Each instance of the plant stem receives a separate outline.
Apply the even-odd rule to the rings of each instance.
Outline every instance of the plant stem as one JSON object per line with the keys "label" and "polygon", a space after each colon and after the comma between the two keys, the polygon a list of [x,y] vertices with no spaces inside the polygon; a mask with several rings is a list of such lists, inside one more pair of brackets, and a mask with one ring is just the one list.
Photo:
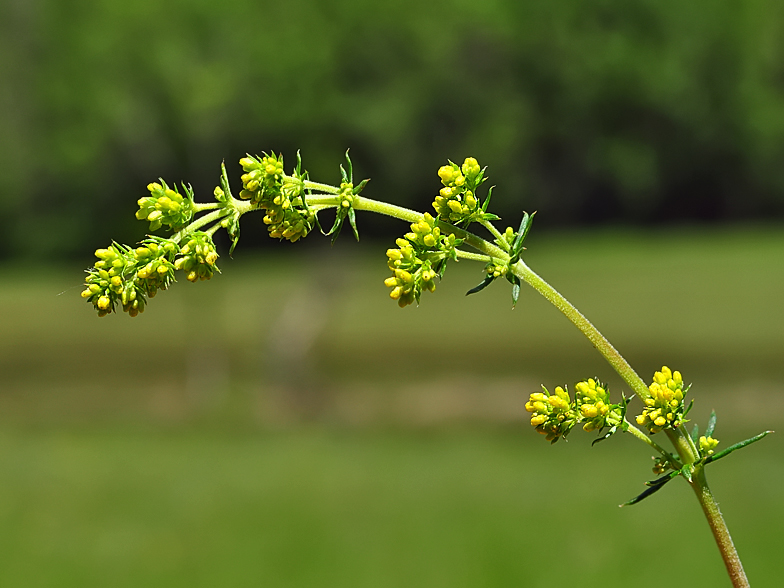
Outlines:
{"label": "plant stem", "polygon": [[171,237],[173,238],[170,239],[176,243],[180,241],[185,234],[196,230],[215,220],[216,220],[229,213],[229,211],[225,208],[221,208],[197,219]]}
{"label": "plant stem", "polygon": [[497,242],[505,251],[509,252],[509,245],[506,241],[503,236],[495,227],[492,223],[486,220],[480,220],[479,223],[484,227],[493,235]]}
{"label": "plant stem", "polygon": [[493,259],[490,256],[468,252],[456,248],[456,255],[459,259],[463,259],[488,263]]}
{"label": "plant stem", "polygon": [[589,320],[583,316],[571,303],[524,263],[521,259],[512,266],[512,272],[536,290],[564,314],[589,340],[638,396],[642,399],[647,399],[650,395],[648,388],[645,383],[623,357]]}
{"label": "plant stem", "polygon": [[749,588],[750,585],[724,519],[714,498],[708,486],[703,466],[698,466],[693,474],[691,486],[695,493],[709,524],[734,588]]}
{"label": "plant stem", "polygon": [[679,469],[683,466],[675,460],[673,455],[669,452],[665,450],[655,442],[647,435],[641,431],[627,420],[626,421],[627,428],[626,430],[635,437],[648,445],[668,460],[675,469]]}
{"label": "plant stem", "polygon": [[[394,205],[356,195],[354,197],[353,206],[355,210],[360,210],[378,213],[400,219],[411,223],[418,222],[425,216],[422,213]],[[309,204],[312,199],[308,197]]]}

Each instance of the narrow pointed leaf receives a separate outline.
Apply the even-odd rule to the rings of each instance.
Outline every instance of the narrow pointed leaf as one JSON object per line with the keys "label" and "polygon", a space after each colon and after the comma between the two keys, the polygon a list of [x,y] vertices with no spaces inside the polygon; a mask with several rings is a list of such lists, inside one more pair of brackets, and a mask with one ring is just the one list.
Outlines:
{"label": "narrow pointed leaf", "polygon": [[359,194],[364,188],[370,180],[369,178],[362,180],[358,185],[354,187],[352,193],[355,195]]}
{"label": "narrow pointed leaf", "polygon": [[690,435],[692,440],[696,443],[699,437],[699,428],[698,424],[695,423],[694,427],[693,427]]}
{"label": "narrow pointed leaf", "polygon": [[445,273],[448,259],[444,258],[437,261],[433,267],[433,271],[435,271],[439,278],[442,279]]}
{"label": "narrow pointed leaf", "polygon": [[355,209],[352,207],[348,209],[348,215],[349,221],[355,237],[358,242],[359,240],[359,236],[356,221]]}
{"label": "narrow pointed leaf", "polygon": [[769,430],[761,433],[747,440],[737,443],[719,452],[709,456],[706,458],[705,463],[709,463],[714,462],[737,450],[747,446],[760,440],[774,431]]}
{"label": "narrow pointed leaf", "polygon": [[226,200],[230,200],[231,194],[228,177],[225,166],[225,162],[222,162],[221,167],[221,188],[226,196]]}
{"label": "narrow pointed leaf", "polygon": [[301,157],[300,150],[297,150],[296,155],[297,160],[297,164],[295,168],[295,174],[298,178],[301,174]]}
{"label": "narrow pointed leaf", "polygon": [[481,283],[473,288],[466,292],[466,296],[479,292],[484,289],[488,286],[494,281],[494,277],[488,275]]}
{"label": "narrow pointed leaf", "polygon": [[691,410],[693,407],[694,403],[694,399],[691,399],[691,401],[688,406],[685,410],[683,414],[684,419],[685,418]]}
{"label": "narrow pointed leaf", "polygon": [[340,232],[344,218],[340,214],[340,209],[336,213],[335,221],[331,229],[325,234],[326,236],[334,234],[336,231]]}
{"label": "narrow pointed leaf", "polygon": [[520,279],[516,276],[512,276],[513,278],[512,292],[513,308],[515,308],[518,301],[521,287]]}
{"label": "narrow pointed leaf", "polygon": [[705,433],[705,436],[708,437],[712,436],[713,432],[714,432],[717,421],[717,416],[714,409],[711,413]]}
{"label": "narrow pointed leaf", "polygon": [[677,474],[677,472],[672,472],[661,478],[645,483],[650,487],[636,497],[619,506],[623,507],[636,504],[648,497],[657,492]]}
{"label": "narrow pointed leaf", "polygon": [[526,230],[528,226],[529,222],[529,214],[526,212],[524,212],[517,234],[514,241],[512,245],[512,252],[518,251],[516,250],[522,243],[524,239]]}
{"label": "narrow pointed leaf", "polygon": [[492,195],[493,190],[495,186],[491,186],[488,191],[487,197],[482,205],[481,209],[483,213],[486,212],[490,202]]}
{"label": "narrow pointed leaf", "polygon": [[592,446],[611,437],[616,431],[617,433],[618,427],[614,426],[608,430],[608,432],[603,435],[604,436],[599,437],[592,442],[591,445]]}
{"label": "narrow pointed leaf", "polygon": [[[344,170],[344,176],[346,182],[353,183],[353,165],[349,155],[349,149],[347,149],[345,155],[347,162],[348,170],[348,174],[347,178]],[[341,168],[342,170],[342,165]]]}

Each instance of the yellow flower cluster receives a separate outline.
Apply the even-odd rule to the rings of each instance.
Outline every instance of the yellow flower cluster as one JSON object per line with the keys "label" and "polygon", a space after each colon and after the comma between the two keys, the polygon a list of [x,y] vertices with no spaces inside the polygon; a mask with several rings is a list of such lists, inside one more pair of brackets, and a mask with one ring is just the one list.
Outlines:
{"label": "yellow flower cluster", "polygon": [[269,236],[295,242],[309,233],[314,224],[314,215],[307,210],[302,199],[302,184],[300,180],[289,178],[284,182],[283,157],[273,154],[259,158],[248,156],[239,161],[246,173],[242,176],[243,188],[239,196],[256,204],[266,212],[263,221],[268,227]]}
{"label": "yellow flower cluster", "polygon": [[652,433],[656,433],[666,428],[678,428],[682,423],[684,405],[683,401],[685,393],[682,377],[679,371],[672,372],[667,366],[663,366],[661,370],[655,373],[652,383],[649,387],[650,397],[644,400],[645,407],[636,420],[639,425],[644,426]]}
{"label": "yellow flower cluster", "polygon": [[610,404],[609,393],[604,385],[591,377],[590,379],[575,384],[576,403],[581,415],[586,421],[583,427],[586,432],[601,429],[607,426],[614,426],[620,424],[622,417],[616,405]]}
{"label": "yellow flower cluster", "polygon": [[716,447],[719,443],[719,441],[710,436],[699,436],[699,448],[702,455],[707,456],[713,454]]}
{"label": "yellow flower cluster", "polygon": [[391,288],[390,297],[398,302],[399,307],[404,307],[417,301],[423,290],[432,292],[436,289],[435,281],[436,273],[432,268],[430,260],[420,260],[411,242],[404,238],[400,238],[395,241],[399,248],[387,250],[388,266],[393,272],[393,276],[388,278],[384,282],[386,286]]}
{"label": "yellow flower cluster", "polygon": [[504,261],[499,259],[492,258],[490,262],[486,265],[485,270],[489,277],[496,279],[500,277],[504,277],[508,274],[509,270],[509,265],[508,261]]}
{"label": "yellow flower cluster", "polygon": [[557,386],[552,394],[543,386],[543,393],[532,393],[525,407],[528,412],[532,413],[530,424],[535,427],[538,432],[545,435],[547,440],[555,443],[560,437],[565,437],[578,421],[578,416],[567,389]]}
{"label": "yellow flower cluster", "polygon": [[155,231],[163,225],[176,229],[188,223],[194,214],[192,193],[189,188],[185,189],[186,193],[183,197],[178,190],[169,188],[162,179],[161,183],[155,182],[147,186],[150,196],[140,198],[137,202],[139,209],[135,215],[137,219],[150,222],[150,231]]}
{"label": "yellow flower cluster", "polygon": [[354,200],[353,188],[354,188],[353,184],[349,182],[342,182],[340,186],[340,190],[339,195],[341,199],[340,203],[340,207],[346,209],[350,208],[353,204]]}
{"label": "yellow flower cluster", "polygon": [[186,237],[184,245],[180,246],[174,240],[152,237],[144,241],[135,249],[115,243],[105,249],[99,249],[94,253],[98,259],[93,268],[87,270],[86,288],[80,295],[93,305],[101,317],[114,311],[117,304],[121,304],[124,311],[133,317],[144,311],[146,299],[154,297],[158,290],[165,290],[175,280],[174,270],[184,270],[189,281],[208,279],[218,270],[216,263],[218,256],[210,234],[195,231]]}
{"label": "yellow flower cluster", "polygon": [[158,289],[166,289],[173,280],[175,267],[171,260],[180,250],[174,242],[162,239],[160,242],[150,241],[144,243],[133,251],[137,264],[142,266],[136,272],[137,282],[142,283],[144,292],[150,297],[154,297]]}
{"label": "yellow flower cluster", "polygon": [[211,237],[205,233],[197,232],[192,234],[188,240],[179,252],[180,257],[175,260],[174,267],[178,270],[183,270],[186,274],[186,279],[191,282],[210,279],[213,275],[215,271],[219,271],[216,265],[218,255]]}
{"label": "yellow flower cluster", "polygon": [[394,275],[385,280],[385,285],[391,288],[390,297],[398,302],[399,307],[404,307],[418,300],[424,290],[433,292],[436,288],[435,279],[438,274],[434,266],[454,256],[455,247],[459,244],[454,234],[443,235],[437,224],[437,220],[427,212],[423,219],[410,225],[411,231],[395,241],[398,247],[387,250],[388,264]]}
{"label": "yellow flower cluster", "polygon": [[271,196],[273,198],[280,193],[283,181],[283,158],[272,153],[271,155],[264,155],[260,159],[249,155],[240,160],[240,164],[246,173],[241,176],[243,188],[239,195],[242,199],[250,200],[255,203],[259,203]]}
{"label": "yellow flower cluster", "polygon": [[437,170],[443,186],[433,202],[433,207],[440,217],[447,221],[455,223],[472,220],[477,214],[481,214],[480,204],[474,190],[482,180],[482,171],[476,159],[469,156],[461,167],[451,162]]}

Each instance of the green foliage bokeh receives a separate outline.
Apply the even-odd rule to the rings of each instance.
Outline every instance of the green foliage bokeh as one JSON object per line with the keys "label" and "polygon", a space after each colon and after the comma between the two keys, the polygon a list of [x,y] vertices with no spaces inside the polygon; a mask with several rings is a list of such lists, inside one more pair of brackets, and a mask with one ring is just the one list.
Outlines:
{"label": "green foliage bokeh", "polygon": [[185,0],[120,2],[114,0],[44,1],[0,5],[0,210],[12,219],[0,238],[2,256],[68,254],[91,250],[110,238],[136,240],[128,221],[146,184],[160,175],[211,192],[222,158],[232,164],[247,151],[283,150],[291,162],[298,147],[314,177],[332,178],[345,148],[351,146],[360,174],[372,177],[373,196],[422,209],[429,204],[438,184],[434,171],[447,159],[472,155],[490,167],[491,181],[505,188],[496,205],[502,215],[517,219],[520,209],[539,210],[542,222],[681,220],[767,217],[784,212],[784,6],[769,0],[740,2],[613,0],[585,3],[577,0],[392,2],[295,0],[283,2]]}

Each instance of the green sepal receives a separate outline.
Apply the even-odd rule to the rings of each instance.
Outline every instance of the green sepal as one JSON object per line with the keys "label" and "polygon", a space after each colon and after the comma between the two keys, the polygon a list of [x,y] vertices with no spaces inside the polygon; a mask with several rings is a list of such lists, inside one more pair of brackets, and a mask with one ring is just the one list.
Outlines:
{"label": "green sepal", "polygon": [[633,505],[639,503],[644,499],[659,491],[667,483],[680,473],[679,471],[672,471],[652,481],[646,482],[648,488],[636,497],[620,505],[621,507]]}
{"label": "green sepal", "polygon": [[486,213],[482,214],[481,219],[485,221],[494,221],[501,220],[501,217],[498,216],[492,213]]}
{"label": "green sepal", "polygon": [[699,427],[697,423],[695,423],[695,424],[691,431],[690,436],[693,442],[697,442],[699,438]]}
{"label": "green sepal", "polygon": [[718,460],[737,450],[747,446],[760,440],[774,431],[769,430],[761,433],[751,438],[741,442],[739,442],[717,453],[712,454],[705,459],[704,463],[707,464]]}
{"label": "green sepal", "polygon": [[360,193],[364,188],[370,180],[370,178],[369,178],[362,180],[358,185],[353,188],[352,193],[354,195],[356,195]]}
{"label": "green sepal", "polygon": [[492,283],[496,278],[492,276],[488,275],[481,283],[473,288],[466,292],[466,296],[479,292],[484,289]]}
{"label": "green sepal", "polygon": [[705,433],[705,437],[711,437],[714,431],[717,421],[717,416],[714,409],[712,410],[707,426]]}

